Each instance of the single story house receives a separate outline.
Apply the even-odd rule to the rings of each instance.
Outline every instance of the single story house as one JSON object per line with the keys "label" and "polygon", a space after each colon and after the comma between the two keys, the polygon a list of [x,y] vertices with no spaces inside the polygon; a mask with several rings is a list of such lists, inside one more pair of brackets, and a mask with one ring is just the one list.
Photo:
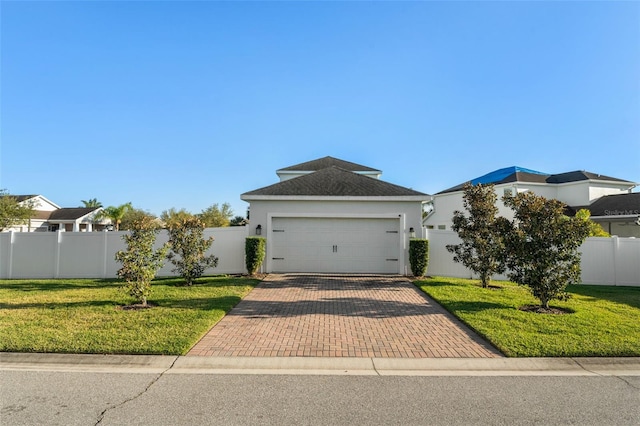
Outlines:
{"label": "single story house", "polygon": [[368,273],[409,274],[408,241],[412,236],[422,237],[422,218],[423,204],[432,198],[426,194],[380,180],[382,171],[331,157],[325,157],[277,170],[280,182],[242,194],[241,199],[250,203],[251,221],[250,234],[266,237],[267,254],[263,267],[265,272]]}
{"label": "single story house", "polygon": [[[512,210],[504,206],[501,200],[505,195],[529,191],[549,199],[556,199],[566,204],[569,212],[585,208],[591,210],[592,217],[599,222],[603,222],[600,217],[604,215],[597,207],[600,200],[615,196],[612,200],[617,200],[618,210],[631,211],[640,211],[639,199],[633,195],[632,190],[638,184],[627,180],[602,175],[585,171],[576,171],[557,174],[549,174],[525,168],[513,166],[494,171],[435,194],[428,208],[429,213],[423,223],[429,229],[451,230],[454,210],[464,211],[463,196],[463,188],[465,184],[493,184],[498,198],[499,215],[512,219],[513,215]],[[634,236],[625,232],[621,233],[622,227],[610,227],[617,236]]]}
{"label": "single story house", "polygon": [[621,237],[631,237],[640,238],[640,193],[626,193],[628,194],[609,195],[603,196],[587,206],[581,207],[590,210],[592,220],[600,224],[609,234]]}
{"label": "single story house", "polygon": [[30,203],[34,208],[34,214],[28,222],[24,224],[15,226],[5,231],[24,232],[41,232],[54,231],[87,232],[104,230],[111,222],[107,219],[96,219],[102,207],[93,207],[63,208],[41,195],[11,195],[20,203],[25,204]]}

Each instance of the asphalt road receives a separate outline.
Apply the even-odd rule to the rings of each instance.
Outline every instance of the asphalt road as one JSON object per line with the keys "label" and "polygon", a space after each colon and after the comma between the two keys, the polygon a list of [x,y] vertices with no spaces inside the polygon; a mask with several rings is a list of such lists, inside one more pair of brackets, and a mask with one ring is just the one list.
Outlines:
{"label": "asphalt road", "polygon": [[36,371],[9,371],[0,371],[0,425],[170,425],[193,424],[246,425],[473,425],[481,424],[508,425],[574,424],[579,425],[640,425],[640,376],[447,376],[307,375],[259,374],[172,374]]}

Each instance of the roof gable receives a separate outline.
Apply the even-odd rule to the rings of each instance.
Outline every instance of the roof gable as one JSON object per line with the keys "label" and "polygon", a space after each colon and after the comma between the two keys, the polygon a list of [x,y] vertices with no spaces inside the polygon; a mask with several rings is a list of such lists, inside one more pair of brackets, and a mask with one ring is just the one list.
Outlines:
{"label": "roof gable", "polygon": [[249,199],[255,196],[328,196],[351,197],[389,197],[420,196],[428,197],[428,195],[417,191],[358,174],[338,167],[333,166],[324,169],[242,194],[241,199]]}
{"label": "roof gable", "polygon": [[376,172],[380,173],[382,171],[343,160],[338,159],[330,156],[327,156],[322,158],[302,163],[281,169],[276,172],[287,171],[305,171],[309,172],[318,171],[330,167],[338,167],[342,169],[354,172]]}
{"label": "roof gable", "polygon": [[86,208],[83,207],[79,208],[61,208],[52,212],[49,217],[49,221],[59,221],[76,220],[88,215],[91,213],[101,209],[102,208],[96,207],[92,207]]}

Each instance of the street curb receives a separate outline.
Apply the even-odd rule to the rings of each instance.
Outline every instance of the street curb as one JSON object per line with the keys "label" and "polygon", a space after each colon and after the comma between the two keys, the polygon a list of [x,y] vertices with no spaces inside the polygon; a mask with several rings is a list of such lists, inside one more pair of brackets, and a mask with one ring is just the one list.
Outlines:
{"label": "street curb", "polygon": [[419,359],[397,358],[332,358],[310,357],[222,357],[134,355],[54,354],[18,353],[0,353],[0,371],[32,371],[173,374],[256,374],[337,375],[424,376],[640,376],[640,357],[618,358],[427,358]]}

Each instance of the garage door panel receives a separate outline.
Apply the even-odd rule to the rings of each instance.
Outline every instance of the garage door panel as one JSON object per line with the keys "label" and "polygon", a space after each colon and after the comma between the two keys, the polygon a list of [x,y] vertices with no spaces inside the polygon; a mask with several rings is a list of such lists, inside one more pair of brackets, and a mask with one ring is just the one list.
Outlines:
{"label": "garage door panel", "polygon": [[292,218],[273,218],[272,229],[280,232],[271,232],[272,270],[276,272],[312,272],[399,273],[398,257],[400,248],[398,219]]}

